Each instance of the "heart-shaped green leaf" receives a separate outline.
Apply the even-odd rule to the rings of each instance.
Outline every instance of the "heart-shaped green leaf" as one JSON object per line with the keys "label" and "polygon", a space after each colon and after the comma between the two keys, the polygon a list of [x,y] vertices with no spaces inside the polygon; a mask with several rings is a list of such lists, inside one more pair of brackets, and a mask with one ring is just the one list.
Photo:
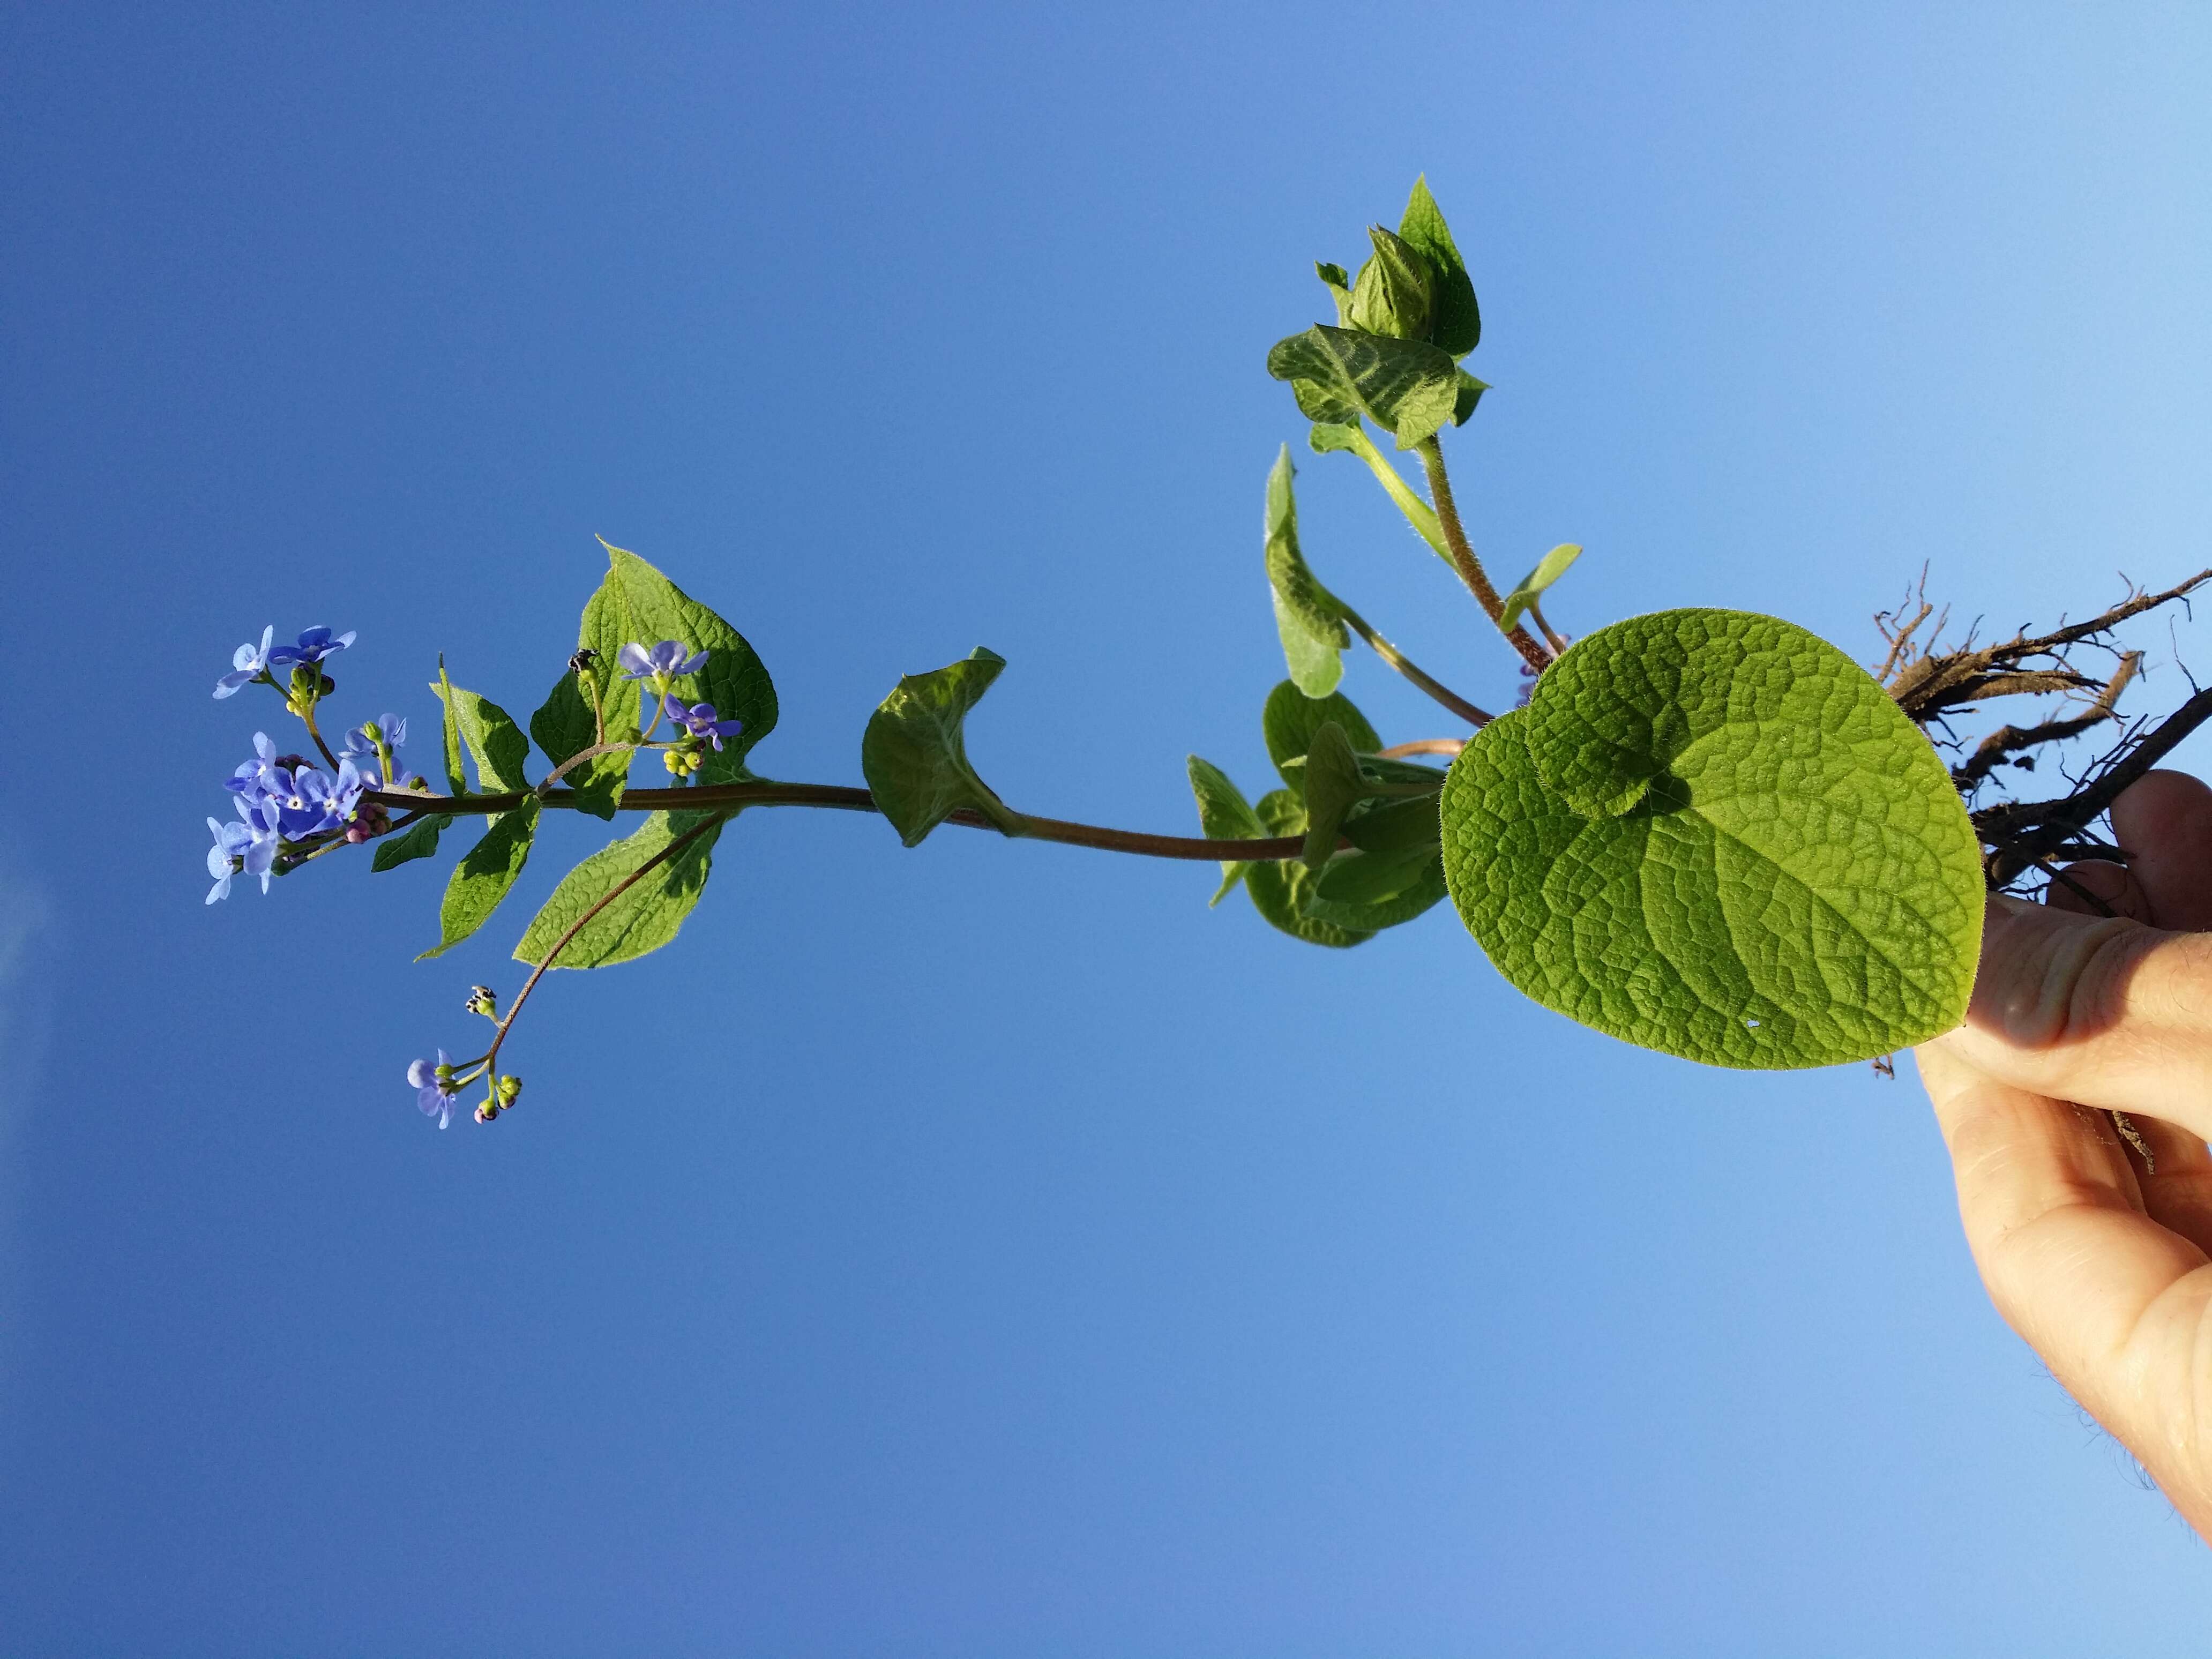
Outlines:
{"label": "heart-shaped green leaf", "polygon": [[[578,929],[553,963],[556,969],[585,969],[634,960],[672,942],[701,896],[721,827],[711,814],[656,811],[635,832],[600,849],[568,872],[532,921],[513,952],[516,961],[540,966],[574,927]],[[640,878],[637,872],[682,836],[709,823],[714,825]]]}
{"label": "heart-shaped green leaf", "polygon": [[1339,692],[1320,698],[1307,697],[1292,682],[1284,681],[1273,689],[1264,704],[1262,717],[1263,738],[1272,760],[1286,783],[1303,798],[1304,769],[1301,764],[1320,726],[1333,721],[1340,727],[1355,752],[1371,755],[1383,745],[1370,723],[1352,701]]}
{"label": "heart-shaped green leaf", "polygon": [[1835,647],[1788,622],[1726,610],[1684,610],[1639,617],[1599,630],[1576,645],[1540,678],[1529,708],[1492,720],[1451,767],[1442,802],[1445,874],[1461,915],[1504,977],[1545,1006],[1627,1041],[1707,1063],[1750,1068],[1796,1068],[1871,1058],[1950,1030],[1963,1018],[1978,957],[1984,894],[1978,839],[1939,756],[1871,677]]}

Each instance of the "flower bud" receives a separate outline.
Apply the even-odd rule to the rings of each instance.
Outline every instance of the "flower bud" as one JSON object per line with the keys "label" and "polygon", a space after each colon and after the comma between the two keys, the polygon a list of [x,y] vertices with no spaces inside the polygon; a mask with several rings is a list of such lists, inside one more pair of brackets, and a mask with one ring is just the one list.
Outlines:
{"label": "flower bud", "polygon": [[468,1012],[490,1017],[495,1016],[496,1007],[495,993],[490,988],[481,985],[471,986],[469,996],[465,1004],[465,1008]]}
{"label": "flower bud", "polygon": [[680,751],[671,750],[664,753],[663,763],[665,769],[672,775],[680,775],[684,769],[684,757]]}
{"label": "flower bud", "polygon": [[478,1122],[488,1124],[495,1119],[501,1108],[488,1099],[476,1106],[474,1116]]}
{"label": "flower bud", "polygon": [[520,1093],[523,1081],[517,1076],[509,1074],[500,1078],[497,1087],[497,1097],[501,1108],[512,1106]]}

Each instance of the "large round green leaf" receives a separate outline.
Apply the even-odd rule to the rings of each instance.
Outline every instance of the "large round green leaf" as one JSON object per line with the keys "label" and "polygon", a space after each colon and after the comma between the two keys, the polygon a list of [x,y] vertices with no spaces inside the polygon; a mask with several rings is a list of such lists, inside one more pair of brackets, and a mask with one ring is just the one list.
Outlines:
{"label": "large round green leaf", "polygon": [[1680,610],[1636,618],[1597,631],[1574,646],[1540,678],[1529,708],[1492,721],[1451,768],[1442,800],[1445,874],[1460,915],[1503,975],[1533,999],[1609,1035],[1706,1063],[1750,1068],[1803,1067],[1866,1059],[1936,1036],[1963,1019],[1978,951],[1984,896],[1978,841],[1942,763],[1928,741],[1862,668],[1807,630],[1771,617],[1719,610]]}

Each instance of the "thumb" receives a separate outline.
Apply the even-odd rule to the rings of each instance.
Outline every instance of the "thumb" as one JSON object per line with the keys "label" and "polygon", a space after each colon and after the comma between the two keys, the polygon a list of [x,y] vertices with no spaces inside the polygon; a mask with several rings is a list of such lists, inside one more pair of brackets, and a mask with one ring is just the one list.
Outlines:
{"label": "thumb", "polygon": [[2087,917],[1999,896],[1988,902],[1979,969],[1966,1023],[1937,1042],[1948,1056],[2014,1087],[2099,1109],[2141,1113],[2185,1126],[2200,1138],[2212,1138],[2212,934],[2169,933],[2124,919]]}

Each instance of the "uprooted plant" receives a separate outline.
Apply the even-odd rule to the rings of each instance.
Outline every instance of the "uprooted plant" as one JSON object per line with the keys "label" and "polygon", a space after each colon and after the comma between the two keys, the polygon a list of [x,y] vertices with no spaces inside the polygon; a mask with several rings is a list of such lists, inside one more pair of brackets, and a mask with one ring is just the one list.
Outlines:
{"label": "uprooted plant", "polygon": [[[1505,978],[1547,1006],[1625,1040],[1711,1064],[1779,1069],[1875,1058],[1951,1028],[1963,1017],[1977,960],[1984,891],[2063,878],[2066,860],[2125,856],[2097,827],[2116,794],[2212,710],[2202,691],[2157,726],[2124,719],[2118,704],[2142,664],[2113,630],[2210,579],[2129,599],[2083,624],[1942,648],[1942,620],[1923,599],[1881,620],[1891,651],[1875,673],[1794,623],[1728,609],[1679,609],[1609,623],[1570,642],[1543,607],[1582,550],[1563,543],[1502,594],[1474,551],[1454,495],[1442,441],[1474,415],[1487,386],[1462,366],[1482,332],[1473,281],[1426,185],[1418,181],[1396,231],[1373,227],[1364,264],[1316,266],[1336,314],[1274,345],[1266,366],[1291,388],[1315,452],[1356,456],[1521,660],[1522,706],[1492,715],[1415,664],[1316,574],[1301,548],[1288,445],[1267,479],[1263,556],[1290,677],[1264,698],[1261,735],[1279,785],[1250,800],[1220,766],[1188,758],[1201,835],[1184,837],[1066,822],[1016,810],[988,787],[966,750],[965,721],[1005,664],[989,650],[899,681],[862,730],[860,786],[772,781],[748,763],[778,720],[773,681],[741,634],[636,555],[612,546],[575,646],[527,726],[438,668],[440,787],[398,760],[408,723],[389,714],[325,740],[328,660],[356,637],[311,628],[292,645],[242,645],[216,696],[262,685],[280,695],[314,753],[284,753],[264,733],[229,781],[234,819],[210,820],[211,903],[243,872],[262,882],[368,842],[376,872],[437,855],[444,834],[465,819],[484,824],[446,882],[433,957],[474,935],[515,884],[548,811],[644,820],[570,871],[525,929],[513,954],[531,970],[505,1010],[491,987],[471,986],[465,1006],[491,1023],[479,1053],[415,1060],[407,1073],[422,1111],[446,1124],[464,1090],[481,1086],[480,1121],[512,1108],[522,1086],[502,1058],[517,1016],[550,969],[608,967],[668,945],[702,896],[718,838],[746,810],[801,806],[880,813],[910,848],[945,823],[1131,854],[1220,863],[1216,902],[1239,886],[1271,926],[1310,945],[1346,948],[1414,920],[1447,898]],[[1355,637],[1433,700],[1455,729],[1388,744],[1339,686]],[[2106,727],[2116,740],[2054,799],[1982,799]],[[2002,698],[2058,699],[2062,711],[1966,742],[1955,727]],[[649,754],[669,781],[634,787],[633,769]],[[1382,443],[1419,463],[1417,484]]]}

